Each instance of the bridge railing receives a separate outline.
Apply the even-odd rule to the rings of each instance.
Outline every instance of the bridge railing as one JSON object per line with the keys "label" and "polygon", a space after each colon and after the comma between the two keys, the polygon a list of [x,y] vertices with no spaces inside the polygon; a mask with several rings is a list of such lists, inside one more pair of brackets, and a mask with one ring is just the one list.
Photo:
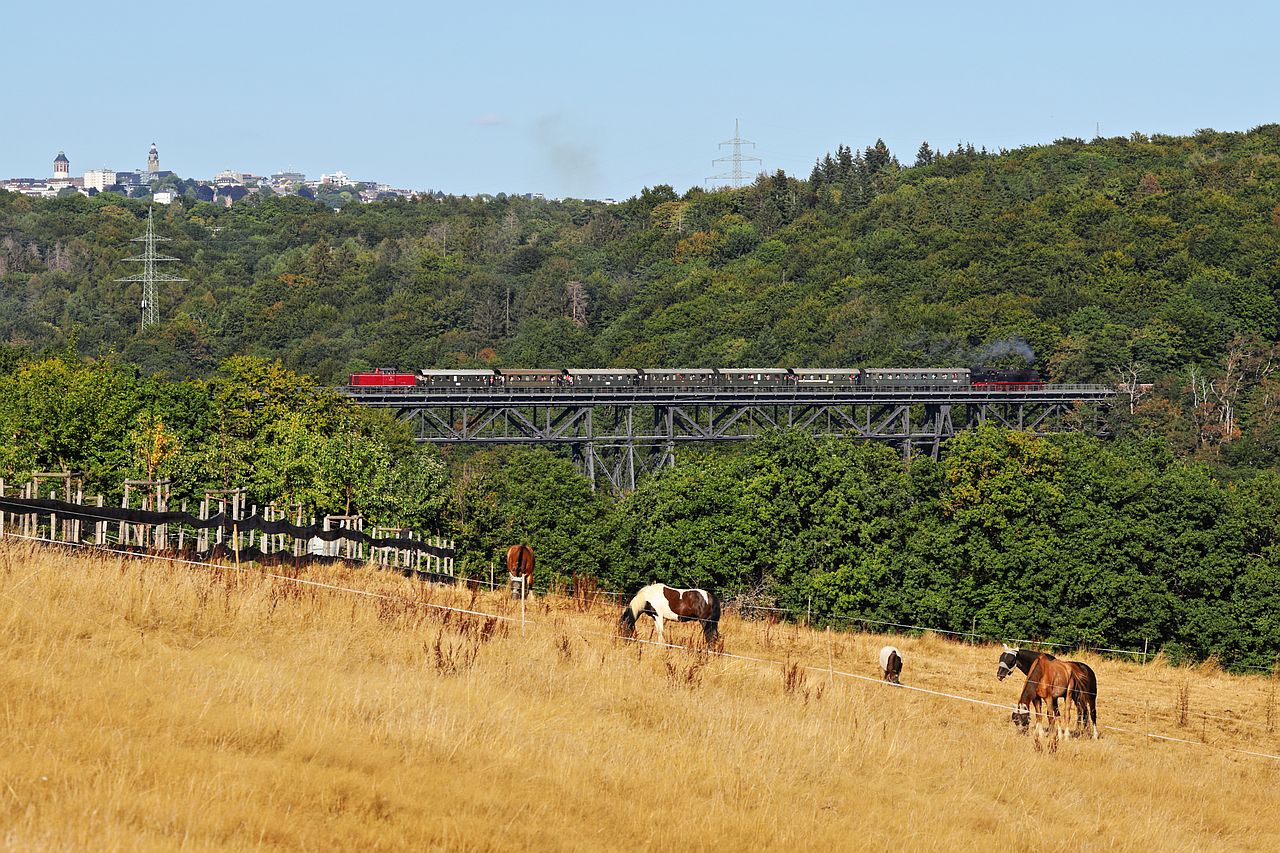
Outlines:
{"label": "bridge railing", "polygon": [[951,385],[883,386],[832,385],[828,386],[752,385],[706,387],[688,386],[558,386],[515,388],[506,387],[340,386],[336,391],[354,399],[364,400],[377,399],[412,401],[432,399],[508,401],[533,399],[544,401],[553,398],[576,402],[619,399],[665,401],[675,397],[684,399],[727,400],[751,396],[781,401],[823,399],[831,397],[898,400],[925,397],[938,399],[977,400],[1066,398],[1097,399],[1116,395],[1119,391],[1113,386],[1097,384],[1047,384],[1042,386],[1013,388],[989,388]]}

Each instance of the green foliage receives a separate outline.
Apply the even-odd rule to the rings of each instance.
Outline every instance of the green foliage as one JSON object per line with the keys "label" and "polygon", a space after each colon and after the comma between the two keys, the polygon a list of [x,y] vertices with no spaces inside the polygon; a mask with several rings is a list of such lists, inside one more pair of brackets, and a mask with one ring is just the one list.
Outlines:
{"label": "green foliage", "polygon": [[178,500],[198,501],[205,489],[248,488],[251,502],[261,505],[274,501],[306,516],[360,512],[376,523],[434,529],[443,521],[448,477],[435,451],[415,448],[404,427],[380,413],[360,409],[275,363],[246,356],[226,361],[209,382],[168,383],[140,376],[136,371],[104,361],[70,361],[60,358],[26,362],[0,380],[0,477],[23,482],[34,471],[71,471],[83,474],[86,488],[118,499],[125,479],[172,477]]}
{"label": "green foliage", "polygon": [[[224,207],[194,202],[166,207],[160,227],[189,282],[163,291],[161,328],[137,335],[137,285],[113,281],[134,270],[122,262],[145,214],[145,205],[110,194],[37,201],[7,194],[0,201],[0,339],[29,342],[38,351],[61,346],[78,326],[80,352],[122,351],[152,375],[206,377],[229,356],[254,353],[334,383],[355,365],[418,367],[495,363],[546,367],[551,359],[593,364],[634,363],[641,354],[663,365],[726,363],[970,364],[997,342],[1017,337],[1032,344],[1045,371],[1065,381],[1110,381],[1120,369],[1136,366],[1145,382],[1181,374],[1189,364],[1213,370],[1234,335],[1278,336],[1280,132],[1266,125],[1247,132],[1060,142],[994,154],[961,145],[948,152],[922,145],[913,168],[904,168],[880,140],[860,150],[844,145],[818,161],[807,182],[775,172],[739,190],[679,193],[661,184],[619,205],[532,200],[509,196],[347,203],[338,189],[318,202],[291,195]],[[587,323],[573,325],[567,283],[589,281]]]}
{"label": "green foliage", "polygon": [[458,538],[463,571],[474,576],[486,576],[492,566],[498,578],[505,578],[505,551],[511,544],[529,543],[535,551],[535,584],[542,585],[577,575],[600,576],[603,547],[600,536],[610,506],[604,496],[593,491],[590,484],[569,462],[545,450],[521,448],[482,452],[462,463],[455,481],[450,523]]}
{"label": "green foliage", "polygon": [[35,471],[77,471],[83,473],[89,486],[102,488],[112,481],[114,473],[131,471],[129,435],[143,406],[142,389],[132,372],[105,364],[83,364],[56,358],[22,364],[12,373],[0,378],[0,476],[10,481],[23,480]]}

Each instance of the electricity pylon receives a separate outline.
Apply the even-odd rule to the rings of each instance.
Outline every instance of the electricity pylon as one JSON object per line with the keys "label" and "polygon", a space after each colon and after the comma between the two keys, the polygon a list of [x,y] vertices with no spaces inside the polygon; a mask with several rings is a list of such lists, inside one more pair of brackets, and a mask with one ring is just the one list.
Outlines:
{"label": "electricity pylon", "polygon": [[742,146],[749,145],[754,148],[756,143],[740,138],[739,120],[735,119],[735,133],[733,139],[719,143],[721,148],[729,145],[732,151],[730,155],[718,158],[712,161],[713,165],[726,162],[731,163],[731,171],[707,177],[706,181],[716,181],[723,180],[732,181],[734,187],[740,187],[745,176],[742,166],[744,162],[750,162],[763,163],[759,157],[742,155]]}
{"label": "electricity pylon", "polygon": [[143,236],[132,238],[130,242],[140,242],[144,244],[143,255],[124,259],[131,262],[142,262],[144,271],[139,275],[116,279],[117,282],[141,282],[143,286],[141,302],[141,330],[159,321],[157,282],[186,282],[185,278],[170,276],[157,271],[156,264],[160,262],[173,262],[179,259],[156,254],[155,246],[156,242],[168,242],[170,238],[160,237],[155,234],[153,222],[153,211],[149,207],[146,232]]}

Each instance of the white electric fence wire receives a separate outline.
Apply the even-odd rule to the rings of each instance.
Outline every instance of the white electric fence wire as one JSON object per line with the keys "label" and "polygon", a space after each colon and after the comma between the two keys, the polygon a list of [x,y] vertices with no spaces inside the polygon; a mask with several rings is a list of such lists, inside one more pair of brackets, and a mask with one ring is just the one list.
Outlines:
{"label": "white electric fence wire", "polygon": [[[59,546],[82,548],[97,553],[106,553],[153,561],[242,572],[262,578],[284,581],[301,585],[327,589],[364,597],[386,600],[400,600],[388,594],[348,587],[226,564],[196,561],[178,558],[81,543],[68,543],[48,539],[17,535],[7,535],[6,538],[20,539]],[[521,621],[510,617],[425,602],[414,599],[413,603],[420,606],[445,610],[507,621]]]}

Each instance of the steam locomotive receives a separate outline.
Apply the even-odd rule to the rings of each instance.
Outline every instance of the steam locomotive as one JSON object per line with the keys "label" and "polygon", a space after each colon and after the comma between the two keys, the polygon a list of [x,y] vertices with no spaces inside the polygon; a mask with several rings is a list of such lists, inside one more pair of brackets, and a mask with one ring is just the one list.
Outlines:
{"label": "steam locomotive", "polygon": [[413,372],[402,372],[386,368],[350,374],[349,387],[386,389],[403,388],[443,389],[447,388],[508,390],[554,388],[611,389],[644,388],[675,390],[703,390],[742,388],[916,388],[923,387],[1007,391],[1040,388],[1044,384],[1037,371],[1029,367],[1012,369],[982,368],[667,368],[537,369],[424,369]]}

